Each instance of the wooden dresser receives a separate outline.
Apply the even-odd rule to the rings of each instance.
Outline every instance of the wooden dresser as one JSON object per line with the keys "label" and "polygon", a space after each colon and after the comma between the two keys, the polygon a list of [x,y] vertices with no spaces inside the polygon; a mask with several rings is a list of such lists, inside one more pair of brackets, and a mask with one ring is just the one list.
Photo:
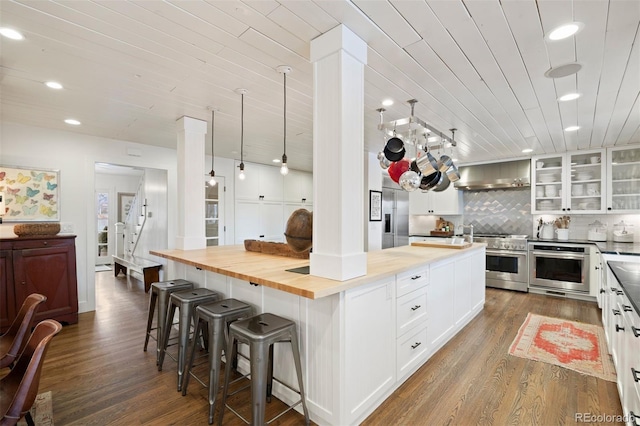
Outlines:
{"label": "wooden dresser", "polygon": [[38,293],[45,295],[48,300],[39,308],[35,321],[51,318],[66,324],[78,323],[78,309],[75,235],[56,236],[43,237],[23,237],[7,239],[0,239],[0,332],[6,331],[16,316],[24,300],[29,294]]}

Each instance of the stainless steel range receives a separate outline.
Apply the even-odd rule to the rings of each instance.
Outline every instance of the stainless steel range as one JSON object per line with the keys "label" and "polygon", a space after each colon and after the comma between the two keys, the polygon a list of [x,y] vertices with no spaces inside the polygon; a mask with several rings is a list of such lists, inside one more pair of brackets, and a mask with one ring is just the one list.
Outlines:
{"label": "stainless steel range", "polygon": [[528,292],[528,264],[527,235],[478,235],[474,236],[474,241],[487,244],[486,253],[486,286],[489,287]]}

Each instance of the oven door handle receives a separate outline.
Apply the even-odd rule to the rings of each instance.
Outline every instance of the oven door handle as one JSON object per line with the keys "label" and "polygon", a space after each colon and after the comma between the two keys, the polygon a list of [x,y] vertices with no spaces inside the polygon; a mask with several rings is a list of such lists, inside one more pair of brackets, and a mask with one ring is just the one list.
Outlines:
{"label": "oven door handle", "polygon": [[586,253],[578,254],[573,254],[569,252],[555,251],[531,251],[530,253],[535,256],[539,256],[555,258],[566,259],[582,259],[586,258],[590,255]]}
{"label": "oven door handle", "polygon": [[520,252],[504,250],[487,250],[485,251],[486,255],[496,255],[500,256],[501,255],[505,255],[521,257],[527,257],[527,253],[525,252]]}

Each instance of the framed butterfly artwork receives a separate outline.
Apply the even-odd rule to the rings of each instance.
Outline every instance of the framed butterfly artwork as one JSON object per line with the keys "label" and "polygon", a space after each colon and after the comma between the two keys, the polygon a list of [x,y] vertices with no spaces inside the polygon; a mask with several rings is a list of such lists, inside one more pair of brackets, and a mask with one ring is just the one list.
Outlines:
{"label": "framed butterfly artwork", "polygon": [[54,222],[60,220],[59,185],[59,171],[9,166],[0,165],[0,193],[4,202],[4,211],[3,222]]}

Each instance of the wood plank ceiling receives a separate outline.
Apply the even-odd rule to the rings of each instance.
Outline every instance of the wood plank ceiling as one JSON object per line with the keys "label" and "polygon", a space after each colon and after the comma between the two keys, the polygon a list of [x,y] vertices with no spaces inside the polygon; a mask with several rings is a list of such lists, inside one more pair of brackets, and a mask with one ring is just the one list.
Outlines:
{"label": "wood plank ceiling", "polygon": [[[175,120],[185,115],[211,122],[208,107],[216,108],[216,156],[239,158],[240,130],[240,96],[233,90],[245,87],[245,160],[268,164],[282,155],[283,123],[283,77],[275,69],[283,63],[294,68],[287,78],[287,152],[291,169],[312,170],[312,66],[309,62],[309,41],[340,24],[346,25],[368,43],[368,64],[365,70],[365,150],[377,153],[385,140],[377,127],[382,99],[390,98],[396,102],[385,111],[385,121],[409,116],[408,99],[416,98],[415,115],[445,133],[455,127],[459,164],[526,156],[521,150],[533,147],[533,155],[640,143],[640,3],[636,0],[553,1],[541,0],[314,0],[183,0],[83,1],[1,0],[0,26],[18,29],[26,38],[20,42],[0,37],[1,120],[172,148],[176,145]],[[581,33],[555,43],[544,38],[550,30],[571,20],[584,23]],[[549,68],[576,61],[584,67],[577,74],[553,80],[543,75]],[[582,95],[578,100],[559,103],[556,98],[572,91]],[[57,92],[41,84],[52,79],[65,85]],[[62,121],[70,116],[83,122],[80,127],[71,127]],[[580,125],[578,132],[564,132],[565,126]]]}

